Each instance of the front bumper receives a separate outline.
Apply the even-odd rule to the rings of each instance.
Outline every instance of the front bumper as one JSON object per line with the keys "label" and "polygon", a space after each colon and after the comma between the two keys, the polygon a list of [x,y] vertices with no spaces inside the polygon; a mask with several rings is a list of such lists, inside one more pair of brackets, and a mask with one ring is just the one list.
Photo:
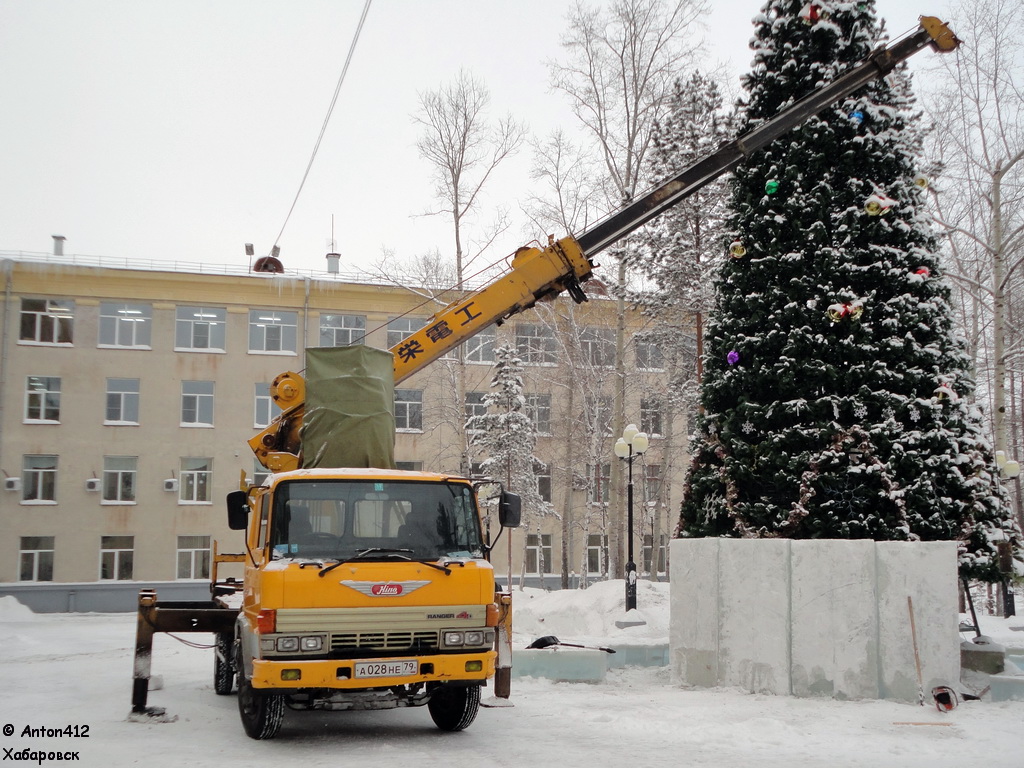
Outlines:
{"label": "front bumper", "polygon": [[369,658],[353,660],[279,660],[253,659],[252,686],[258,689],[284,689],[291,690],[317,688],[322,689],[355,690],[417,684],[427,682],[484,681],[494,676],[496,654],[493,650],[465,654],[410,656],[418,661],[419,674],[396,677],[358,677],[354,675],[356,662],[389,662],[392,658]]}

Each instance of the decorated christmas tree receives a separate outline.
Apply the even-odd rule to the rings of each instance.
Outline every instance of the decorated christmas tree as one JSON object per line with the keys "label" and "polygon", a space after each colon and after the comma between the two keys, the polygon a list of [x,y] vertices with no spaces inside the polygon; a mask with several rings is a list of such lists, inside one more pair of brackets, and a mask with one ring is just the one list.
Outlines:
{"label": "decorated christmas tree", "polygon": [[[773,143],[735,172],[732,184],[731,234],[720,246],[730,254],[718,277],[716,305],[707,330],[701,402],[679,528],[680,535],[959,541],[961,576],[999,580],[997,544],[1007,541],[1017,551],[1021,543],[974,400],[974,383],[952,317],[935,239],[925,209],[926,180],[914,170],[920,142],[905,71],[869,85]],[[763,122],[791,102],[867,56],[882,34],[872,2],[769,0],[755,21],[754,63],[745,83],[748,95],[741,133]]]}

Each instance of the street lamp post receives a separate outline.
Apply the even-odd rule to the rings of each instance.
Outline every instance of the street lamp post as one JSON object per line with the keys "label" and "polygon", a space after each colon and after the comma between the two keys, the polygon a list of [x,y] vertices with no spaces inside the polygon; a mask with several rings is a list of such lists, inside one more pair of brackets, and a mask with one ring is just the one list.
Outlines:
{"label": "street lamp post", "polygon": [[646,433],[640,432],[635,424],[630,424],[625,429],[621,438],[616,441],[614,448],[615,455],[627,462],[628,468],[627,499],[627,550],[628,560],[625,570],[626,581],[625,592],[626,612],[637,608],[637,576],[633,545],[634,534],[633,507],[633,461],[635,457],[644,453],[650,444]]}

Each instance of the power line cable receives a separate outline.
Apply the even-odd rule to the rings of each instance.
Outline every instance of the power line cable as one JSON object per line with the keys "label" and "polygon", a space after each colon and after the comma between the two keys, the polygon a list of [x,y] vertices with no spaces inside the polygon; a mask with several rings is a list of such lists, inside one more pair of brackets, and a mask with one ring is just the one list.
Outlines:
{"label": "power line cable", "polygon": [[280,240],[293,212],[308,176],[324,136],[348,70],[367,15],[373,0],[366,0],[364,7],[349,49],[344,65],[322,126],[298,189],[279,233],[274,242],[274,247],[278,246]]}

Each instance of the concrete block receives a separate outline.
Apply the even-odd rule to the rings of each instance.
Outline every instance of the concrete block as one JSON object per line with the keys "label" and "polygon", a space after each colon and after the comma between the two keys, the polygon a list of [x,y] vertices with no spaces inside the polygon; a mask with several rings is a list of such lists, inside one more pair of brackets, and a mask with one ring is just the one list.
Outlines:
{"label": "concrete block", "polygon": [[672,679],[677,684],[711,687],[718,685],[718,619],[719,607],[718,560],[721,539],[708,538],[704,539],[677,539],[670,542],[671,569],[670,584],[670,652]]}
{"label": "concrete block", "polygon": [[876,549],[878,590],[878,625],[880,652],[879,686],[881,698],[913,702],[917,700],[918,687],[907,597],[913,598],[917,638],[925,692],[939,685],[954,685],[960,678],[960,638],[958,630],[957,544],[951,541],[938,542],[877,542]]}
{"label": "concrete block", "polygon": [[583,649],[546,648],[547,649],[514,649],[512,661],[512,677],[536,677],[554,680],[560,682],[581,682],[597,683],[605,681],[607,670],[607,652]]}
{"label": "concrete block", "polygon": [[847,541],[804,540],[791,542],[792,693],[798,696],[826,696],[841,699],[878,698],[878,640],[876,631],[874,542],[865,540]]}
{"label": "concrete block", "polygon": [[735,686],[754,692],[808,696],[823,695],[842,699],[881,698],[916,701],[918,687],[907,597],[912,597],[925,688],[956,684],[960,677],[959,635],[957,629],[956,543],[952,542],[884,542],[833,540],[793,541],[785,540],[677,539],[671,543],[672,570],[670,630],[670,665],[675,683],[696,686]]}
{"label": "concrete block", "polygon": [[963,669],[989,674],[997,674],[1004,671],[1005,661],[1005,650],[1003,646],[994,642],[983,636],[974,639],[962,641],[960,645],[961,665]]}
{"label": "concrete block", "polygon": [[722,541],[719,556],[719,685],[739,687],[752,693],[791,694],[788,669],[790,660],[789,635],[790,620],[789,599],[789,571],[790,541],[778,539],[768,540],[739,539]]}

